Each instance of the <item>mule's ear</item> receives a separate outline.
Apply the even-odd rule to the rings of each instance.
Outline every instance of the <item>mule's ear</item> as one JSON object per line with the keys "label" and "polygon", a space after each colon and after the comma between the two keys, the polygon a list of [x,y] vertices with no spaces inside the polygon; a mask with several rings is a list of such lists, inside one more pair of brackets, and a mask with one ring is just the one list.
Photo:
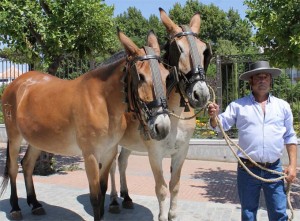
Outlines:
{"label": "mule's ear", "polygon": [[162,22],[166,28],[166,29],[168,33],[168,34],[173,35],[177,34],[178,32],[182,32],[181,31],[180,27],[173,22],[169,17],[165,11],[161,8],[159,8],[160,13],[160,17]]}
{"label": "mule's ear", "polygon": [[200,26],[201,22],[200,14],[199,12],[195,14],[194,15],[191,19],[190,22],[190,27],[193,32],[199,34],[200,30]]}
{"label": "mule's ear", "polygon": [[147,42],[149,47],[153,48],[155,52],[155,54],[159,56],[160,54],[160,48],[157,37],[156,36],[153,30],[150,30],[148,33],[147,38]]}
{"label": "mule's ear", "polygon": [[118,36],[119,39],[125,50],[128,55],[130,55],[134,56],[139,54],[139,50],[140,50],[136,44],[121,31],[119,30],[121,29],[117,28]]}

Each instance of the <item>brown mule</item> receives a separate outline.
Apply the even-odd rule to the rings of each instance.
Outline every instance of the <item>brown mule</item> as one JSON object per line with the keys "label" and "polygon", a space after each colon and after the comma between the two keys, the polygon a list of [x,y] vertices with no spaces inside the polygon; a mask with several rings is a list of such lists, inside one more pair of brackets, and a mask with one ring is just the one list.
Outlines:
{"label": "brown mule", "polygon": [[[154,141],[147,143],[134,133],[135,129],[133,122],[127,128],[124,135],[119,144],[123,146],[120,154],[118,158],[118,165],[120,174],[121,190],[121,196],[124,197],[123,207],[128,208],[133,208],[133,204],[131,198],[129,197],[125,174],[129,156],[132,150],[144,152],[148,152],[149,160],[155,180],[155,190],[159,204],[159,221],[173,220],[177,220],[177,199],[179,191],[179,186],[181,170],[188,151],[189,143],[195,128],[195,116],[188,120],[183,120],[173,117],[171,119],[171,130],[166,139],[159,141]],[[186,118],[194,115],[194,108],[204,108],[210,97],[209,90],[205,81],[205,73],[211,57],[211,51],[210,46],[203,42],[197,37],[200,31],[200,16],[197,12],[191,19],[189,25],[181,26],[176,25],[168,16],[164,10],[160,8],[160,17],[168,33],[171,37],[167,44],[166,52],[166,59],[171,66],[175,66],[178,72],[169,77],[168,86],[168,105],[171,112],[182,118]],[[171,157],[171,178],[169,183],[170,201],[170,207],[166,207],[166,200],[168,189],[163,175],[162,164],[163,157]],[[114,209],[118,206],[114,175],[116,164],[115,162],[111,167],[112,192],[111,190],[112,201],[111,205]]]}
{"label": "brown mule", "polygon": [[[156,37],[152,31],[148,35],[148,47],[139,48],[125,35],[119,31],[118,37],[125,49],[125,53],[120,53],[116,58],[112,57],[107,64],[86,73],[74,80],[62,80],[48,74],[34,71],[23,74],[11,83],[4,92],[2,99],[2,106],[8,139],[6,169],[1,187],[1,194],[5,190],[9,179],[11,184],[11,193],[10,200],[12,208],[11,213],[12,219],[21,219],[22,215],[18,203],[16,179],[18,171],[18,156],[21,142],[23,138],[29,143],[27,151],[22,161],[27,194],[27,203],[32,206],[33,214],[45,214],[41,204],[37,201],[32,176],[35,163],[41,151],[64,155],[83,155],[87,177],[89,182],[90,198],[95,220],[99,220],[103,217],[105,194],[107,189],[108,175],[111,164],[117,153],[117,146],[123,136],[126,129],[129,125],[125,115],[128,111],[134,113],[145,134],[154,139],[160,140],[166,136],[170,129],[170,120],[167,114],[166,97],[166,79],[169,73],[160,61],[160,48]],[[124,103],[124,90],[126,97],[128,104]],[[137,129],[134,133],[140,133]]]}

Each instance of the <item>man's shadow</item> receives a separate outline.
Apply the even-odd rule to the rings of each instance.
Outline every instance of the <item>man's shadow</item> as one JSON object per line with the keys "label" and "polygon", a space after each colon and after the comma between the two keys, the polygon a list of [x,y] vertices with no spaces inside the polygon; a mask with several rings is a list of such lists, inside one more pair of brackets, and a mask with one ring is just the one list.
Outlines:
{"label": "man's shadow", "polygon": [[[216,170],[212,169],[199,168],[194,174],[191,174],[192,178],[202,180],[208,185],[193,185],[192,188],[201,188],[206,190],[206,193],[202,194],[204,196],[209,199],[209,201],[213,202],[227,204],[225,203],[236,204],[240,204],[237,191],[237,183],[236,185],[237,178],[237,174],[236,170],[224,170],[219,167]],[[291,198],[291,202],[294,209],[300,209],[300,171],[297,171],[297,182],[292,184],[290,194]],[[261,193],[260,202],[260,206],[262,209],[266,209],[265,201],[263,193]]]}

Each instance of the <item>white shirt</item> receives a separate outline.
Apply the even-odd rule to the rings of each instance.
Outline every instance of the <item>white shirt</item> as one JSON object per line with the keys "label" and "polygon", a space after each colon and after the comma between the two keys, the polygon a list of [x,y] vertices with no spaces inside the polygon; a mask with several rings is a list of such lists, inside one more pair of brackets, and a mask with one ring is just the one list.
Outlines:
{"label": "white shirt", "polygon": [[[239,145],[255,162],[274,162],[279,159],[282,155],[285,144],[297,144],[297,138],[293,126],[293,117],[290,106],[287,102],[283,100],[270,95],[265,107],[265,115],[259,103],[255,101],[253,94],[249,95],[234,101],[229,104],[224,113],[219,115],[220,122],[225,131],[230,129],[234,125],[236,125],[238,132]],[[238,152],[238,156],[246,158],[239,150]]]}

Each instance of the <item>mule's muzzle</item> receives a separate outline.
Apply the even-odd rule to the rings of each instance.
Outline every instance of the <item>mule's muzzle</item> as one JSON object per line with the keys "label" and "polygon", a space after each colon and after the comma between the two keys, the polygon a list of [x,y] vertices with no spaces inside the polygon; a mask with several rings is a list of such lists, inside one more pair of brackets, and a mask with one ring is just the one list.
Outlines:
{"label": "mule's muzzle", "polygon": [[160,140],[164,139],[169,134],[171,127],[171,122],[168,114],[162,113],[155,116],[156,117],[152,117],[148,120],[147,124],[148,124],[149,131],[151,138],[159,141]]}
{"label": "mule's muzzle", "polygon": [[202,108],[206,105],[210,98],[209,88],[207,86],[206,82],[202,81],[195,81],[194,83],[189,86],[186,90],[186,94],[190,105],[191,105],[192,108]]}

